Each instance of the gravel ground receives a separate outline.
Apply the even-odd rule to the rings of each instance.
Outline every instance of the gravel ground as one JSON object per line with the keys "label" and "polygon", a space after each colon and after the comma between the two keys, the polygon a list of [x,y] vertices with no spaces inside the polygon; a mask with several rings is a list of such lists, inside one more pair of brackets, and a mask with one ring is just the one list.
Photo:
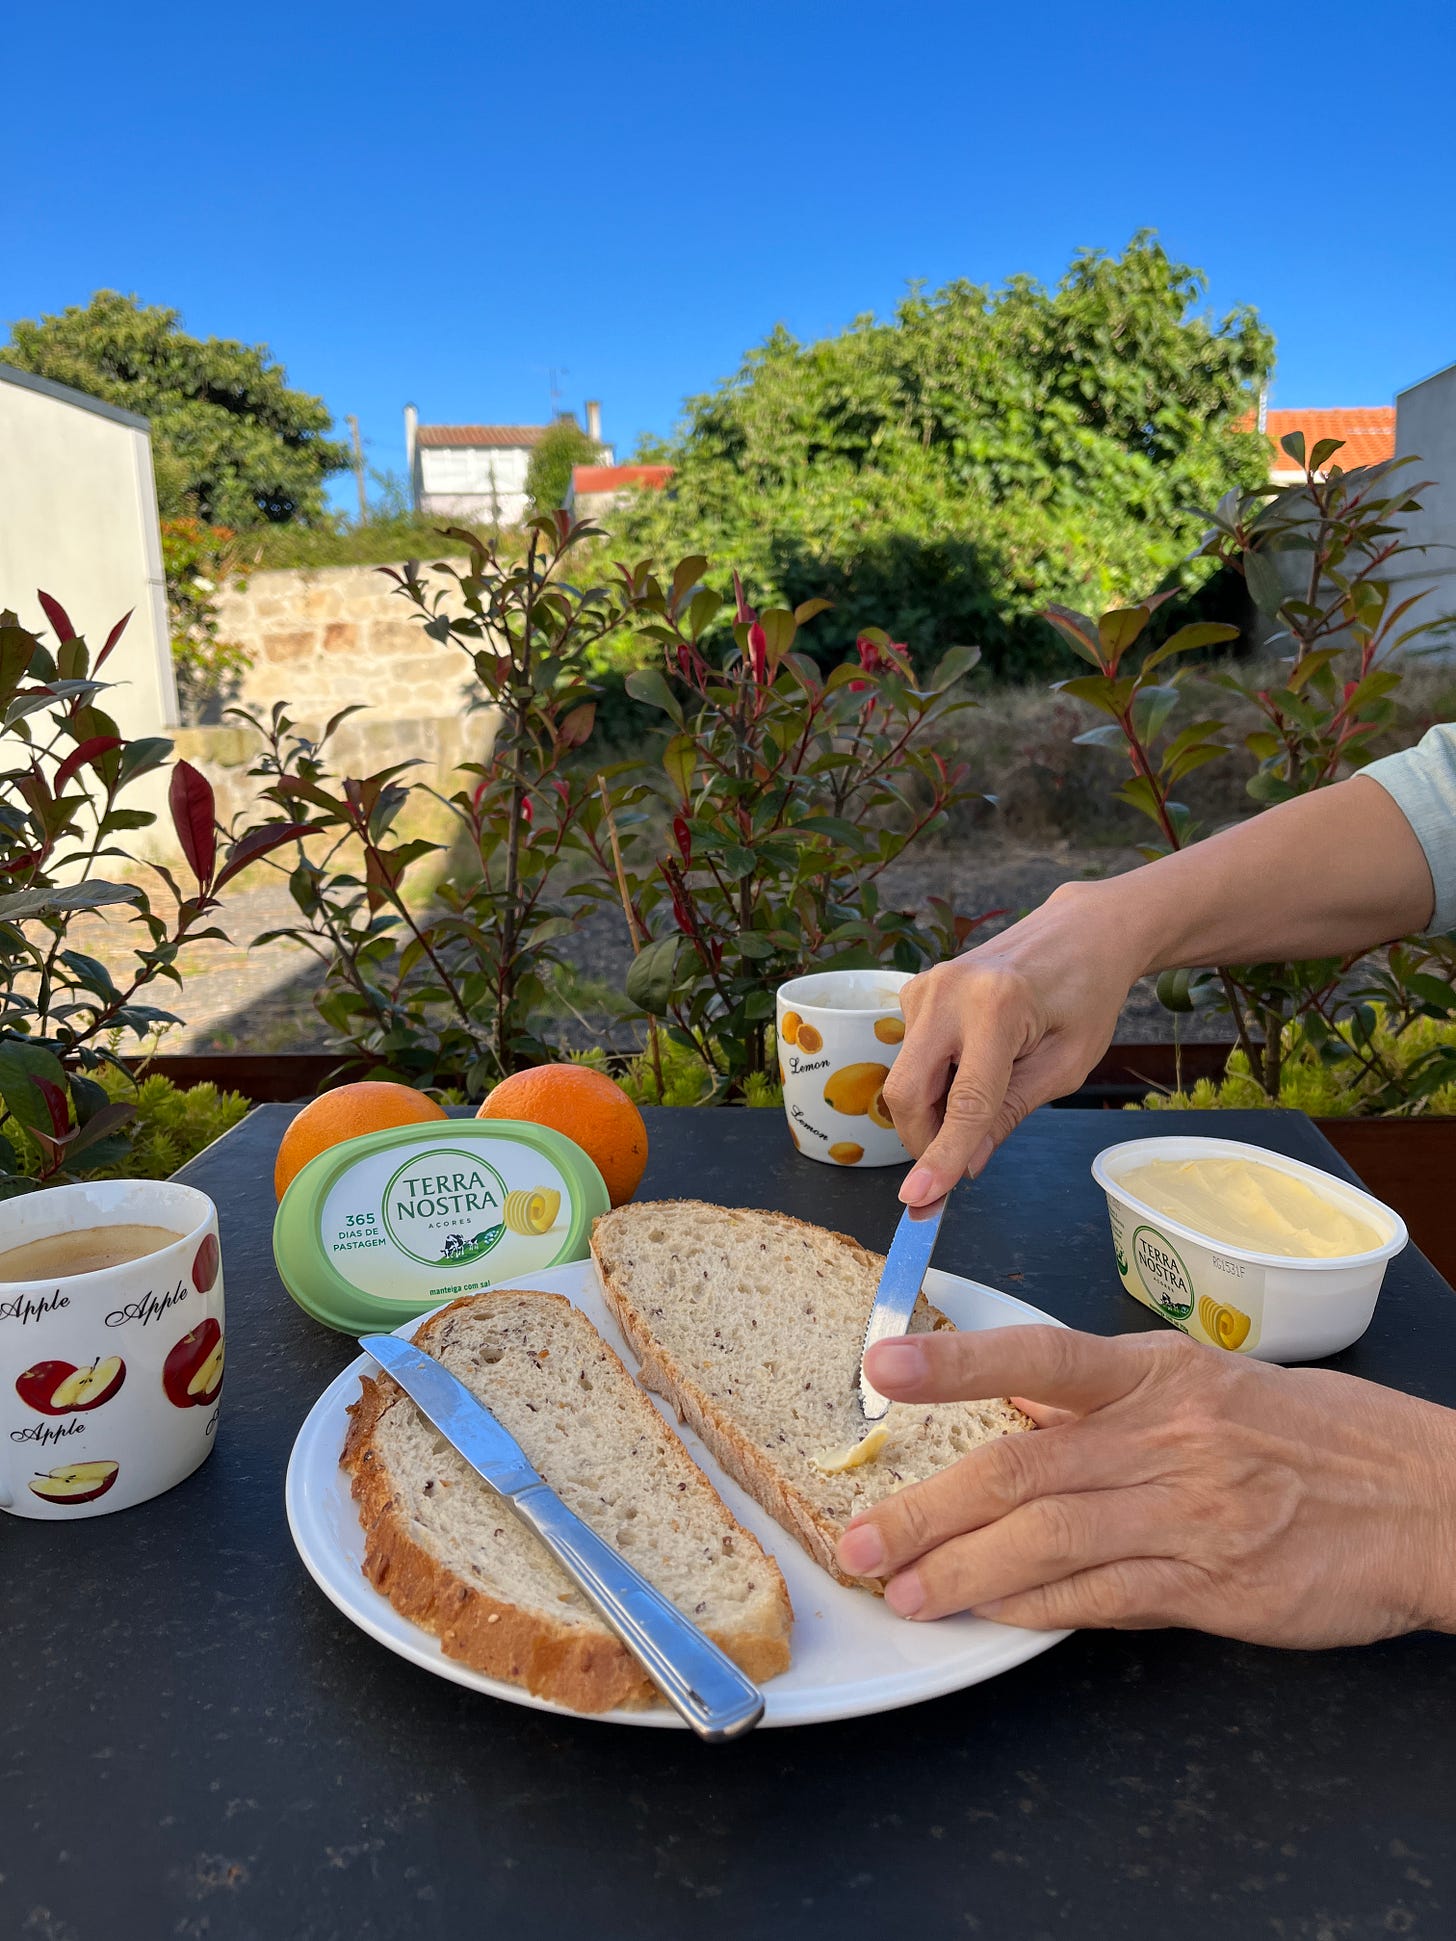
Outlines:
{"label": "gravel ground", "polygon": [[[290,920],[294,912],[282,875],[258,870],[250,883],[229,898],[221,920],[232,942],[204,941],[183,959],[185,989],[180,993],[164,988],[154,1001],[182,1013],[187,1023],[168,1032],[164,1048],[170,1052],[241,1051],[279,1053],[326,1048],[327,1032],[311,1004],[321,971],[304,949],[284,942],[249,949],[248,939]],[[965,915],[1004,910],[977,935],[986,939],[1042,901],[1059,883],[1114,875],[1139,860],[1132,850],[1081,847],[1066,843],[1033,846],[982,835],[973,841],[923,849],[882,878],[884,893],[910,907],[932,894],[944,895]],[[570,958],[583,977],[621,986],[631,956],[623,924],[614,911],[605,908],[593,914],[570,943]],[[1166,1040],[1171,1024],[1148,983],[1136,988],[1123,1014],[1118,1037],[1130,1041]],[[77,942],[115,965],[126,953],[122,923],[92,921]],[[1228,1029],[1216,1020],[1184,1019],[1183,1038],[1223,1039]],[[577,1028],[571,1034],[585,1044],[593,1034]]]}

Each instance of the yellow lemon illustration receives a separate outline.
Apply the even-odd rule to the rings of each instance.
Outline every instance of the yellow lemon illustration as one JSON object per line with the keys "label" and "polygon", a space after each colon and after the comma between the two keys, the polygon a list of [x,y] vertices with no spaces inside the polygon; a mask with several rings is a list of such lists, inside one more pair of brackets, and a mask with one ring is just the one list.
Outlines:
{"label": "yellow lemon illustration", "polygon": [[839,1165],[855,1165],[864,1157],[864,1150],[861,1146],[852,1142],[838,1142],[829,1147],[828,1151],[830,1159]]}
{"label": "yellow lemon illustration", "polygon": [[883,1064],[866,1062],[847,1065],[832,1073],[824,1085],[824,1100],[830,1108],[846,1116],[862,1116],[870,1113],[888,1075],[889,1067]]}
{"label": "yellow lemon illustration", "polygon": [[791,1010],[785,1010],[779,1026],[779,1034],[784,1042],[791,1045],[797,1042],[802,1023],[800,1015]]}
{"label": "yellow lemon illustration", "polygon": [[875,1037],[881,1042],[888,1044],[899,1044],[904,1040],[906,1028],[903,1018],[883,1018],[876,1021],[873,1028]]}
{"label": "yellow lemon illustration", "polygon": [[823,1037],[819,1030],[813,1025],[796,1020],[796,1035],[793,1041],[803,1051],[812,1055],[823,1049]]}
{"label": "yellow lemon illustration", "polygon": [[789,1130],[792,1142],[796,1150],[802,1151],[801,1143],[798,1134],[791,1124]]}
{"label": "yellow lemon illustration", "polygon": [[1240,1348],[1248,1336],[1252,1325],[1250,1317],[1234,1307],[1214,1302],[1210,1296],[1203,1296],[1199,1302],[1198,1313],[1200,1322],[1211,1340],[1220,1347],[1231,1351]]}
{"label": "yellow lemon illustration", "polygon": [[508,1231],[528,1237],[543,1235],[551,1230],[560,1208],[561,1193],[553,1189],[518,1189],[507,1192],[502,1217]]}
{"label": "yellow lemon illustration", "polygon": [[894,1121],[885,1103],[883,1087],[876,1094],[868,1109],[868,1114],[873,1124],[883,1129],[894,1130]]}

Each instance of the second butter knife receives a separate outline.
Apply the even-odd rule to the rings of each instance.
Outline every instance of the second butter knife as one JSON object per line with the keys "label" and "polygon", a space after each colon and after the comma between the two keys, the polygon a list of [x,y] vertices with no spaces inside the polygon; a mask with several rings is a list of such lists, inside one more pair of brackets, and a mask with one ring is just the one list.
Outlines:
{"label": "second butter knife", "polygon": [[536,1536],[578,1586],[698,1737],[713,1742],[739,1737],[757,1724],[765,1709],[763,1695],[734,1662],[623,1557],[571,1510],[536,1471],[517,1442],[467,1386],[433,1357],[394,1335],[365,1335],[359,1343],[391,1375],[425,1417]]}
{"label": "second butter knife", "polygon": [[875,1342],[905,1334],[931,1260],[949,1194],[926,1206],[904,1209],[891,1244],[862,1343],[859,1378],[862,1411],[866,1422],[880,1421],[887,1413],[890,1401],[875,1389],[864,1372],[864,1356]]}

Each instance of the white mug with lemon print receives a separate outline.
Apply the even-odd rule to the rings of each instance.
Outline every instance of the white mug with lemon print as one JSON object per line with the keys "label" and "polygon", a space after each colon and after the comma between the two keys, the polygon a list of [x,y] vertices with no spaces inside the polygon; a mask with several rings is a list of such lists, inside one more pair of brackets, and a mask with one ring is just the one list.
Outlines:
{"label": "white mug with lemon print", "polygon": [[785,1108],[791,1137],[799,1152],[823,1163],[851,1167],[903,1165],[910,1159],[884,1104],[883,1087],[906,1031],[898,994],[912,973],[874,969],[809,973],[782,985],[777,992],[777,1039]]}

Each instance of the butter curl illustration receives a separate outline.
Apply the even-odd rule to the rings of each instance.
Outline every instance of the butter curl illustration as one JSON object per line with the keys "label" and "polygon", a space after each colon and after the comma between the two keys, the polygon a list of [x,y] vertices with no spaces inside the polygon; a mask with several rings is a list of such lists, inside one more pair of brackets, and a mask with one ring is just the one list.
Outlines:
{"label": "butter curl illustration", "polygon": [[529,1237],[543,1235],[551,1230],[561,1204],[561,1192],[551,1189],[518,1189],[507,1192],[502,1215],[504,1225],[510,1232]]}
{"label": "butter curl illustration", "polygon": [[1204,1296],[1199,1300],[1198,1313],[1199,1319],[1206,1333],[1215,1344],[1227,1350],[1238,1350],[1248,1337],[1252,1324],[1249,1316],[1236,1308],[1216,1302],[1209,1296]]}

